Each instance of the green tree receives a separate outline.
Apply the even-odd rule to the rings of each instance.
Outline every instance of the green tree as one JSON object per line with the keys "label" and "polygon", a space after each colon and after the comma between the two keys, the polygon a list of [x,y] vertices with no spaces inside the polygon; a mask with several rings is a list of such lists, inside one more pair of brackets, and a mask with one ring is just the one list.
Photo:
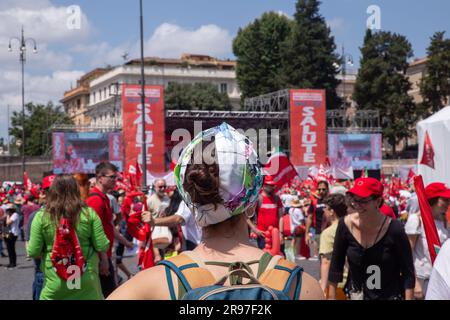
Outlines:
{"label": "green tree", "polygon": [[320,1],[316,0],[298,0],[296,4],[296,12],[294,16],[295,20],[293,25],[293,29],[289,36],[284,42],[282,46],[282,82],[285,86],[295,88],[325,89],[327,98],[327,109],[334,109],[340,106],[341,100],[337,95],[336,91],[339,81],[336,77],[338,73],[337,66],[340,62],[340,57],[335,53],[336,47],[333,36],[331,36],[331,32],[324,19],[319,12]]}
{"label": "green tree", "polygon": [[430,45],[427,50],[428,59],[426,63],[426,76],[421,80],[420,89],[423,100],[424,117],[430,114],[438,111],[448,105],[450,93],[450,39],[444,39],[445,32],[436,32],[431,39]]}
{"label": "green tree", "polygon": [[281,44],[286,40],[292,29],[292,21],[287,17],[274,12],[269,12],[263,14],[260,18],[256,19],[244,28],[240,28],[236,37],[233,41],[233,52],[237,59],[236,74],[238,84],[241,91],[241,95],[242,99],[268,93],[279,90],[284,88],[281,75],[282,59]]}
{"label": "green tree", "polygon": [[165,104],[168,109],[191,110],[231,110],[231,105],[227,93],[220,93],[217,86],[209,83],[182,84],[178,83],[170,83],[165,92]]}
{"label": "green tree", "polygon": [[353,95],[359,109],[379,110],[383,129],[383,135],[388,141],[392,148],[394,156],[396,153],[396,144],[402,139],[409,137],[412,127],[417,121],[419,114],[413,101],[412,97],[407,94],[411,88],[411,84],[405,74],[409,65],[408,60],[413,54],[410,42],[404,36],[390,32],[382,31],[374,33],[370,30],[367,30],[364,41],[363,47],[361,49],[362,57]]}
{"label": "green tree", "polygon": [[[72,120],[61,110],[62,106],[55,106],[50,102],[46,105],[29,103],[25,105],[25,117],[24,121],[25,133],[25,156],[36,156],[46,154],[50,149],[52,141],[51,138],[51,126],[55,124],[73,124]],[[22,112],[15,111],[12,115],[11,120],[12,127],[8,130],[13,137],[13,141],[22,140]]]}

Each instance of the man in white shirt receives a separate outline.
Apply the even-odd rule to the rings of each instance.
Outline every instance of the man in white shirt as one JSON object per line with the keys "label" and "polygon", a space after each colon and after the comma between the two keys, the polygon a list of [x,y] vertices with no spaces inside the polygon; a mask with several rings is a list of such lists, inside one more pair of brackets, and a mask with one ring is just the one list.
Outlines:
{"label": "man in white shirt", "polygon": [[156,218],[151,221],[149,215],[143,215],[143,221],[148,222],[156,226],[161,226],[174,227],[181,224],[183,235],[185,242],[183,250],[193,250],[201,242],[202,236],[202,231],[196,222],[194,215],[188,207],[184,201],[181,201],[178,209],[175,214],[167,217]]}
{"label": "man in white shirt", "polygon": [[442,246],[436,259],[433,268],[429,282],[427,291],[426,296],[426,300],[450,300],[450,241],[446,241]]}

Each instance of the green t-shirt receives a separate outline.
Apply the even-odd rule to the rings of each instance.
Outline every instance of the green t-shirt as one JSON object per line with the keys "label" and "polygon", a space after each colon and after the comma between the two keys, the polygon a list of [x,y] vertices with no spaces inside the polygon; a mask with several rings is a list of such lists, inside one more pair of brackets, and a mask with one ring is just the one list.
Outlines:
{"label": "green t-shirt", "polygon": [[44,274],[44,280],[43,289],[40,296],[40,300],[95,300],[104,298],[101,290],[98,266],[99,263],[98,252],[105,252],[109,246],[109,241],[106,236],[100,219],[93,209],[85,206],[80,215],[80,219],[76,227],[76,233],[84,256],[86,261],[86,269],[77,283],[77,280],[65,281],[58,276],[54,269],[51,259],[51,254],[53,247],[56,231],[56,224],[51,221],[49,215],[45,213],[45,209],[38,210],[31,226],[30,240],[28,244],[27,251],[30,257],[42,259],[41,265],[41,269]]}

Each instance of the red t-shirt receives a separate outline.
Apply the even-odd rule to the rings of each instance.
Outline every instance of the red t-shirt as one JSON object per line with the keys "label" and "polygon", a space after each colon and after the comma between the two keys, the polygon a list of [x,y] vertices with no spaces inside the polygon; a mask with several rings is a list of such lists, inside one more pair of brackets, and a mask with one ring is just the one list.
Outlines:
{"label": "red t-shirt", "polygon": [[275,228],[279,228],[279,209],[282,209],[283,207],[282,203],[279,197],[269,197],[261,194],[262,198],[262,202],[257,215],[257,228],[262,231],[265,231],[271,226]]}
{"label": "red t-shirt", "polygon": [[86,200],[86,204],[93,209],[99,216],[103,226],[104,231],[107,237],[110,242],[108,251],[107,253],[109,259],[112,255],[112,249],[114,242],[115,237],[113,221],[113,216],[112,211],[110,205],[110,201],[108,197],[102,192],[97,188],[95,187],[90,190],[90,194],[95,193],[96,195],[89,196]]}

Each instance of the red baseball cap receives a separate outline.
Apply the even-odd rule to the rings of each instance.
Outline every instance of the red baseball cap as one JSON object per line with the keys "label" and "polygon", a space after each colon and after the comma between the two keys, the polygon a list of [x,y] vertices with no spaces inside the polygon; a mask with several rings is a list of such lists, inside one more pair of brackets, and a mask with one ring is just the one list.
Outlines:
{"label": "red baseball cap", "polygon": [[430,184],[425,188],[425,194],[427,199],[431,199],[439,197],[446,198],[450,198],[450,190],[446,185],[446,184],[439,182],[435,182]]}
{"label": "red baseball cap", "polygon": [[42,189],[44,190],[51,187],[52,183],[56,176],[57,175],[52,175],[44,177],[42,184]]}
{"label": "red baseball cap", "polygon": [[348,192],[360,197],[365,198],[374,195],[382,196],[383,194],[383,186],[380,181],[374,178],[360,178],[356,179],[354,185]]}
{"label": "red baseball cap", "polygon": [[273,180],[272,176],[269,175],[265,176],[264,183],[264,184],[268,185],[272,185],[275,186],[276,184],[277,183]]}

